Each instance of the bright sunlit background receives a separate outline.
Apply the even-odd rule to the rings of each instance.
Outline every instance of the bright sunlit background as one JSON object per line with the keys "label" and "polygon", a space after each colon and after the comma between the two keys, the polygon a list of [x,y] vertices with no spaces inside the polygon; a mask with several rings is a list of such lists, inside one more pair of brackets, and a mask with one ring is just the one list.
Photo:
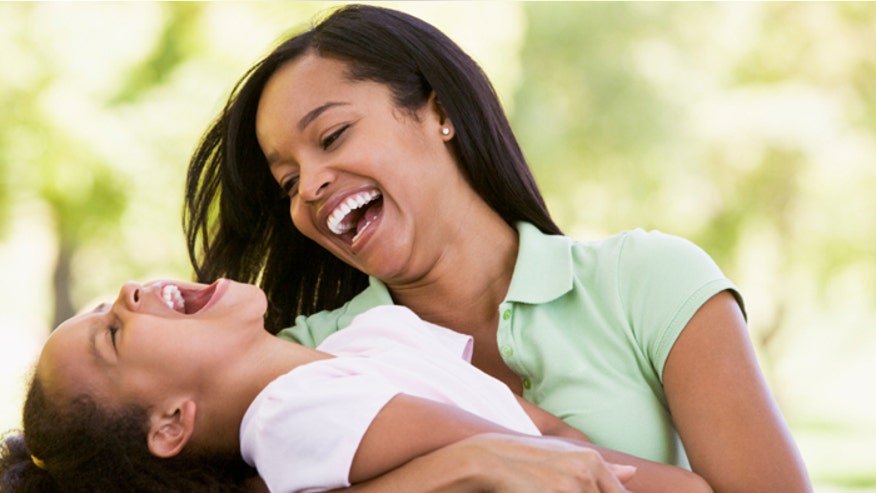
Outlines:
{"label": "bright sunlit background", "polygon": [[[639,226],[689,237],[710,252],[745,294],[751,330],[762,364],[797,439],[819,493],[876,491],[876,291],[876,3],[625,3],[406,2],[388,4],[419,16],[440,27],[478,60],[493,79],[557,221],[571,235],[588,240]],[[0,3],[0,241],[0,430],[18,427],[24,378],[55,321],[114,294],[124,280],[190,276],[181,226],[183,183],[188,156],[239,76],[285,34],[300,28],[333,4],[300,2],[134,3],[15,3]]]}

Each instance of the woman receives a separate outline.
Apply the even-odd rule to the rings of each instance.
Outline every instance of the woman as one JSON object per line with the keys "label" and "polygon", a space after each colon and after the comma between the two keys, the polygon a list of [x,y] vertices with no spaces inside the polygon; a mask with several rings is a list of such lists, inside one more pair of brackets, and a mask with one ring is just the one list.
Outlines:
{"label": "woman", "polygon": [[[169,281],[124,284],[116,300],[62,323],[45,343],[25,405],[23,434],[7,436],[0,448],[0,490],[9,492],[110,491],[241,491],[255,469],[273,492],[326,491],[370,479],[437,448],[484,433],[519,435],[556,447],[565,445],[564,454],[591,457],[587,470],[599,491],[624,492],[619,477],[641,492],[711,491],[700,478],[686,470],[605,451],[611,458],[629,465],[605,465],[598,451],[558,419],[517,398],[507,387],[467,363],[471,338],[421,321],[410,310],[395,306],[378,307],[357,317],[348,329],[331,336],[316,350],[276,338],[264,330],[265,295],[254,286],[221,279],[209,286]],[[540,437],[541,431],[579,440],[563,441]]]}
{"label": "woman", "polygon": [[[375,7],[347,5],[306,32],[284,42],[246,74],[192,159],[187,184],[186,228],[191,260],[201,281],[223,276],[261,284],[270,299],[268,327],[310,346],[347,325],[354,315],[379,304],[403,304],[426,320],[474,337],[473,365],[506,383],[513,391],[583,431],[601,445],[652,460],[690,466],[717,491],[807,491],[811,489],[796,447],[760,372],[746,330],[740,295],[707,255],[688,241],[655,232],[631,231],[598,242],[580,243],[563,236],[549,215],[491,85],[475,63],[437,29],[406,14]],[[439,456],[421,468],[405,467],[387,477],[426,491],[454,457]]]}

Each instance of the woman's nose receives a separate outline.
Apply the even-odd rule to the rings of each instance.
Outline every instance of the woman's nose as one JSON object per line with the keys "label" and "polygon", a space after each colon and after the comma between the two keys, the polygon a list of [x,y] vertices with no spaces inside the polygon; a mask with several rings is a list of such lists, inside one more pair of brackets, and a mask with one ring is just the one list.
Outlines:
{"label": "woman's nose", "polygon": [[135,311],[139,309],[141,302],[142,286],[135,282],[128,281],[123,285],[117,299],[117,304],[119,304],[131,311]]}
{"label": "woman's nose", "polygon": [[302,170],[299,180],[299,195],[306,201],[310,202],[318,200],[324,197],[326,191],[335,179],[335,172],[329,167],[318,165],[318,167],[309,171]]}

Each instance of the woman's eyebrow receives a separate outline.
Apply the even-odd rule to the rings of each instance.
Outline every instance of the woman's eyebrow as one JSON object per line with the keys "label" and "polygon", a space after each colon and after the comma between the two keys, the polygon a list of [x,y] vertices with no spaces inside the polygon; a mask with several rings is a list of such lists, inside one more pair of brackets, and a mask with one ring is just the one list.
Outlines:
{"label": "woman's eyebrow", "polygon": [[328,102],[314,109],[309,112],[299,121],[298,126],[299,130],[302,131],[311,123],[323,113],[327,110],[333,107],[350,104],[343,102]]}

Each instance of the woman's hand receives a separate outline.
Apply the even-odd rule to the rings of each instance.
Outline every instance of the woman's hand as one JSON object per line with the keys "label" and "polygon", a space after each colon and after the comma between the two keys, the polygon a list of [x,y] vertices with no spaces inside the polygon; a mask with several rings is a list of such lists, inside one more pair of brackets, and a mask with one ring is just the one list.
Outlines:
{"label": "woman's hand", "polygon": [[598,451],[579,447],[561,439],[498,433],[483,433],[459,441],[410,461],[402,467],[376,478],[335,492],[375,492],[398,491],[419,493],[626,493],[623,483],[635,475],[636,467],[615,465],[605,462]]}
{"label": "woman's hand", "polygon": [[597,493],[627,492],[622,483],[634,476],[636,468],[629,466],[622,466],[605,462],[599,452],[575,446],[565,441],[546,437],[532,437],[489,433],[475,436],[447,447],[445,451],[454,453],[467,454],[472,457],[474,490],[467,491],[477,491],[525,493]]}
{"label": "woman's hand", "polygon": [[[610,467],[603,459],[603,452],[590,444],[565,438],[544,437],[519,434],[451,405],[399,393],[389,401],[372,421],[360,443],[350,468],[349,479],[355,486],[354,491],[376,491],[489,493],[613,493],[626,491]],[[632,475],[629,469],[621,468],[617,471],[625,477]]]}

